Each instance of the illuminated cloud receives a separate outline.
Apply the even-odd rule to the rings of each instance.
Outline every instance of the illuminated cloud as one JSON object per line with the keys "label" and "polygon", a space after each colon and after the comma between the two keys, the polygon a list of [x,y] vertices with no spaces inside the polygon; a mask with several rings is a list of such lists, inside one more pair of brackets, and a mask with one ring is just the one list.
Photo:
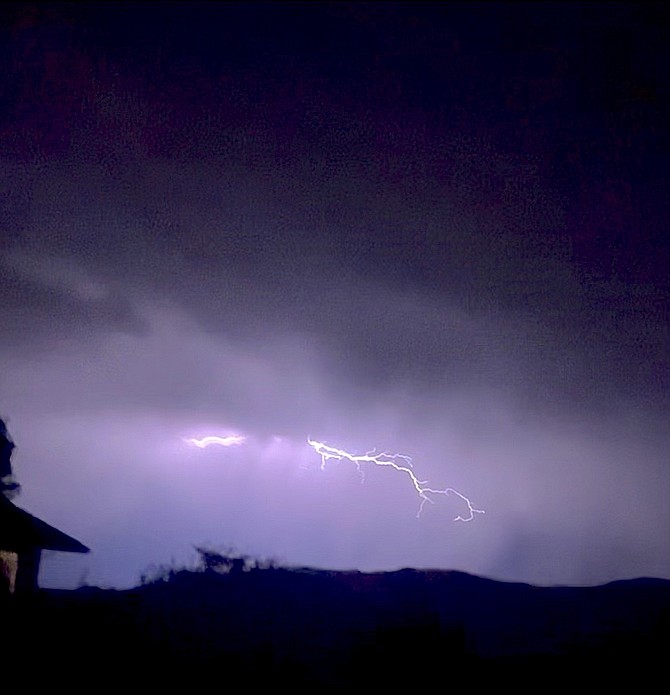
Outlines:
{"label": "illuminated cloud", "polygon": [[195,438],[188,438],[183,440],[200,448],[205,448],[212,445],[227,447],[232,446],[237,446],[242,444],[246,441],[246,437],[241,435],[229,435],[223,436],[209,435],[199,439]]}

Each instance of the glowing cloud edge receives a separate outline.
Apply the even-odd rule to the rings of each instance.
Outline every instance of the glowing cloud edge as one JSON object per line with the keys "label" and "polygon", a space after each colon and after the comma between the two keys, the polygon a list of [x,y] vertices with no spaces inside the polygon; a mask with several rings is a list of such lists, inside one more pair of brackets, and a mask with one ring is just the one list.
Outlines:
{"label": "glowing cloud edge", "polygon": [[212,445],[224,446],[224,447],[241,445],[246,441],[246,437],[241,435],[230,435],[223,437],[210,435],[200,439],[194,438],[190,438],[184,439],[184,441],[199,448],[205,448]]}

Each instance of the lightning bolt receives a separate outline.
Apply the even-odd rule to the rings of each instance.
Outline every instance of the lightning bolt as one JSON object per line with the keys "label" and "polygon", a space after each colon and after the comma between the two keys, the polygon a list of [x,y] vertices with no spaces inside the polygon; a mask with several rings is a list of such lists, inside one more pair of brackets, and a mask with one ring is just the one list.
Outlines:
{"label": "lightning bolt", "polygon": [[441,495],[446,496],[453,495],[461,499],[467,506],[468,512],[467,516],[456,515],[454,521],[468,522],[473,520],[476,514],[484,514],[485,511],[474,507],[468,498],[453,488],[435,489],[427,486],[427,481],[418,480],[412,469],[412,462],[410,457],[402,454],[375,453],[374,449],[362,455],[354,455],[344,450],[329,446],[324,443],[308,438],[307,442],[321,457],[321,468],[325,469],[328,461],[333,459],[338,460],[347,460],[355,464],[359,473],[363,476],[362,464],[372,464],[378,466],[387,466],[408,476],[421,501],[416,517],[420,517],[427,502],[432,504],[436,502],[428,495]]}
{"label": "lightning bolt", "polygon": [[184,439],[185,442],[192,444],[200,448],[205,448],[211,445],[217,445],[226,447],[243,444],[247,437],[240,435],[230,435],[225,437],[213,436],[207,436],[201,439],[193,438]]}

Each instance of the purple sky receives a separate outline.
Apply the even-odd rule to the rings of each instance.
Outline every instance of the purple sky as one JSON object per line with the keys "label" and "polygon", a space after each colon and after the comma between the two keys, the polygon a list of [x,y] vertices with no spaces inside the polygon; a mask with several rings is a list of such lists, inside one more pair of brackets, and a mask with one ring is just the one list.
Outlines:
{"label": "purple sky", "polygon": [[[13,468],[24,489],[17,503],[93,548],[90,556],[48,556],[42,584],[130,586],[150,564],[192,561],[196,543],[224,547],[294,565],[370,570],[412,566],[463,570],[501,579],[547,584],[589,584],[644,575],[670,578],[670,375],[668,327],[668,37],[659,5],[612,4],[324,5],[72,5],[15,3],[3,10],[0,46],[0,411],[16,444]],[[416,476],[434,488],[454,487],[487,513],[466,524],[452,519],[467,510],[457,497],[439,497],[416,518],[420,500],[407,474],[382,467],[331,460],[325,467],[306,441],[310,437],[351,452],[386,451],[411,455]],[[199,449],[184,439],[235,434],[246,437],[240,445]]]}

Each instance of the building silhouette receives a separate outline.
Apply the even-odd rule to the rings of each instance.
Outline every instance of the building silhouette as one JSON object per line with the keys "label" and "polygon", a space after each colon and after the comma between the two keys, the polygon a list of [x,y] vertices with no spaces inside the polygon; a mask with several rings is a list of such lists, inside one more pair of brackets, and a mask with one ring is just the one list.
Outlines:
{"label": "building silhouette", "polygon": [[83,553],[90,552],[87,547],[72,537],[15,505],[11,499],[19,492],[19,486],[13,478],[10,458],[15,447],[9,436],[4,422],[0,419],[0,594],[25,594],[37,591],[40,561],[42,550]]}

